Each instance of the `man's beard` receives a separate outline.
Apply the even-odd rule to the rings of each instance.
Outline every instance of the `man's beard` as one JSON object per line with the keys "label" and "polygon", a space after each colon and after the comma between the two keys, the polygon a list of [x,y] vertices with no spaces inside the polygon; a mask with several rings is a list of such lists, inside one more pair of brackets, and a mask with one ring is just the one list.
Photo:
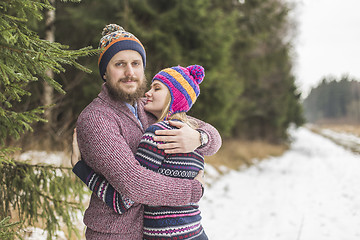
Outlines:
{"label": "man's beard", "polygon": [[[143,77],[143,81],[138,86],[135,92],[133,93],[127,93],[122,90],[122,89],[112,85],[107,82],[105,85],[106,85],[109,91],[110,96],[115,100],[118,100],[126,102],[131,104],[136,101],[140,98],[144,96],[146,89],[147,85],[147,81],[145,75]],[[127,78],[123,78],[118,81],[127,81],[129,80],[139,82],[140,80],[136,78],[129,77]]]}

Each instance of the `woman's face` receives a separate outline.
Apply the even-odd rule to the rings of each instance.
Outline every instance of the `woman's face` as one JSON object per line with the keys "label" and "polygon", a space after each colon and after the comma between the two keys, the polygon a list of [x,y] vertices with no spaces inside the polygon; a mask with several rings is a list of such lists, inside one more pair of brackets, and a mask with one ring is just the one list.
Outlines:
{"label": "woman's face", "polygon": [[167,95],[170,94],[168,88],[161,82],[157,80],[155,80],[151,85],[151,87],[149,91],[145,93],[147,100],[144,107],[146,111],[150,112],[158,118],[160,117],[166,105],[166,103]]}

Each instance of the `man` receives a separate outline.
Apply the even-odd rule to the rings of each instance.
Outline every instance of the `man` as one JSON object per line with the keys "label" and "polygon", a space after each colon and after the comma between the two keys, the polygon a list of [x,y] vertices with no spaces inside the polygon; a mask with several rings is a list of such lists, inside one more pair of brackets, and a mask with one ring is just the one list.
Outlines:
{"label": "man", "polygon": [[[84,215],[84,222],[87,227],[86,234],[86,239],[142,239],[143,219],[143,204],[154,205],[182,205],[199,201],[202,195],[202,187],[199,181],[193,180],[169,178],[141,167],[134,156],[141,137],[147,127],[156,121],[154,116],[144,111],[144,102],[141,98],[144,94],[146,83],[144,72],[146,61],[145,49],[136,37],[115,24],[107,25],[103,32],[103,37],[100,41],[100,47],[102,51],[99,58],[99,68],[101,76],[105,82],[99,95],[83,111],[78,118],[77,131],[79,147],[84,161],[96,172],[104,176],[117,191],[136,202],[121,216],[108,207],[96,196],[92,195],[90,204]],[[165,149],[167,153],[189,152],[201,146],[199,150],[205,155],[212,155],[221,147],[221,139],[217,130],[208,124],[198,121],[199,125],[198,131],[192,129],[185,124],[174,123],[180,129],[171,131],[159,131],[156,141],[167,142],[158,147]]]}

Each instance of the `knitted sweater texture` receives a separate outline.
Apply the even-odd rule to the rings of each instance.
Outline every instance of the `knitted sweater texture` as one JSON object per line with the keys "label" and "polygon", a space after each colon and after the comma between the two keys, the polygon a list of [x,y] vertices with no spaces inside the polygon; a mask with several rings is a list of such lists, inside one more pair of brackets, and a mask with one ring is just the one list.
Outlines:
{"label": "knitted sweater texture", "polygon": [[[200,223],[201,218],[197,203],[181,206],[155,206],[145,205],[144,220],[144,239],[152,240],[173,239],[206,239],[203,228]],[[149,127],[145,132],[141,140],[135,156],[142,166],[170,177],[179,178],[193,179],[204,166],[204,157],[197,151],[185,154],[181,153],[177,154],[165,154],[163,150],[157,148],[158,142],[154,142],[155,130],[175,129],[166,122],[159,122]],[[118,213],[122,214],[130,208],[133,203],[131,200],[120,194],[101,176],[97,174],[81,160],[74,168],[74,172],[83,180],[94,193],[111,208]]]}
{"label": "knitted sweater texture", "polygon": [[[87,165],[100,175],[104,176],[117,192],[135,202],[125,213],[120,215],[107,206],[103,201],[94,194],[92,195],[89,206],[84,215],[84,224],[93,231],[111,234],[112,233],[124,236],[123,239],[141,239],[143,226],[143,204],[152,205],[162,205],[173,206],[186,205],[193,202],[198,202],[201,196],[201,187],[199,182],[191,180],[170,178],[156,173],[141,166],[134,156],[145,129],[155,121],[154,117],[144,111],[144,100],[138,100],[138,113],[142,126],[123,102],[112,99],[109,95],[107,88],[103,86],[102,90],[97,98],[85,108],[78,118],[77,129],[79,147],[83,158]],[[200,150],[205,155],[212,155],[221,147],[221,138],[218,132],[211,125],[198,121],[199,127],[209,135],[209,144]]]}
{"label": "knitted sweater texture", "polygon": [[[158,206],[144,205],[144,239],[148,240],[183,239],[205,239],[204,232],[200,222],[201,218],[199,208],[197,204],[190,204],[181,206]],[[150,126],[146,131],[141,140],[135,157],[139,161],[142,166],[170,177],[177,178],[194,179],[200,170],[204,169],[204,157],[197,151],[189,153],[169,154],[165,154],[164,150],[158,149],[157,146],[158,142],[154,141],[155,131],[165,129],[175,129],[166,122],[160,122]]]}

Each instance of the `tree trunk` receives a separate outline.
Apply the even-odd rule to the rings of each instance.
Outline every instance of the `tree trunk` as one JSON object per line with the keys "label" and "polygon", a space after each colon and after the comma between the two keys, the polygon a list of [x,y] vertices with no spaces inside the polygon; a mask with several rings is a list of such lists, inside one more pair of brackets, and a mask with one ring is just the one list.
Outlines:
{"label": "tree trunk", "polygon": [[[44,113],[44,117],[48,122],[43,125],[44,141],[45,146],[44,147],[48,148],[51,146],[52,138],[54,134],[54,128],[53,130],[54,123],[52,107],[47,107]],[[47,10],[45,13],[45,39],[51,42],[55,42],[55,10]],[[43,85],[43,93],[42,104],[45,106],[49,106],[53,104],[54,90],[52,86],[44,80]],[[52,79],[54,76],[53,70],[49,69],[46,71],[46,75]],[[55,7],[55,0],[49,0],[50,4]]]}
{"label": "tree trunk", "polygon": [[[55,24],[54,26],[55,18],[55,10],[47,10],[45,14],[45,22],[46,26],[45,33],[45,39],[51,42],[55,42]],[[53,104],[53,99],[54,89],[46,82],[44,82],[43,103],[43,105],[48,106],[52,104]],[[44,116],[48,121],[48,123],[44,125],[44,130],[49,132],[47,133],[51,133],[52,125],[53,125],[52,110],[51,108],[47,108],[45,111],[45,116]],[[53,79],[54,76],[54,72],[50,69],[46,70],[46,75]],[[49,0],[50,3],[53,7],[55,3],[55,0]]]}

